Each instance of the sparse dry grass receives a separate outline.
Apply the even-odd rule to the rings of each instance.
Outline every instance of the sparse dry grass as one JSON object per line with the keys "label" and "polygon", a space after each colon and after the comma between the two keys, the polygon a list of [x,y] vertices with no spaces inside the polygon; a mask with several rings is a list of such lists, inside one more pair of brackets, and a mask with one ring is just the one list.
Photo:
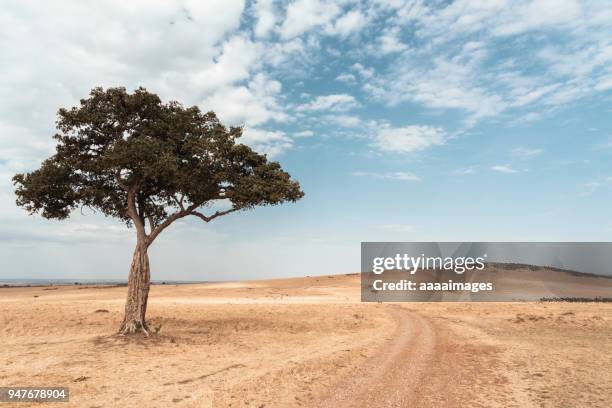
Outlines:
{"label": "sparse dry grass", "polygon": [[[313,406],[347,376],[355,375],[360,367],[379,358],[396,327],[388,305],[359,303],[359,277],[339,276],[211,285],[157,286],[152,288],[149,314],[151,326],[160,330],[151,338],[115,336],[115,332],[121,319],[125,287],[96,288],[78,287],[0,289],[0,362],[0,383],[4,386],[70,386],[72,407],[120,407],[133,404],[150,407],[260,407]],[[415,303],[401,305],[427,319],[434,331],[432,358],[427,361],[428,371],[420,382],[418,406],[488,406],[520,407],[607,406],[612,397],[612,303]]]}

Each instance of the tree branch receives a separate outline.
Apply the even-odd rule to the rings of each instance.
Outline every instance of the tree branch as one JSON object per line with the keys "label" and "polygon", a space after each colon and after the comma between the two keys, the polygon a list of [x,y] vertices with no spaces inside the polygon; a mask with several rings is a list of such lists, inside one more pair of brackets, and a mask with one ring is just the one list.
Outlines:
{"label": "tree branch", "polygon": [[199,206],[202,204],[200,203],[194,204],[186,208],[176,212],[172,214],[161,223],[154,228],[151,232],[147,238],[147,245],[151,245],[158,235],[175,221],[188,215]]}
{"label": "tree branch", "polygon": [[227,214],[240,210],[242,208],[232,208],[228,210],[222,211],[218,211],[210,216],[207,216],[194,210],[202,205],[202,202],[197,204],[193,204],[188,207],[174,213],[168,217],[165,221],[161,223],[157,226],[152,231],[147,238],[147,245],[151,245],[160,233],[178,219],[183,218],[189,215],[193,215],[198,217],[206,222],[210,222],[214,219]]}
{"label": "tree branch", "polygon": [[153,231],[156,226],[156,225],[152,216],[150,214],[147,218],[149,223],[150,234]]}
{"label": "tree branch", "polygon": [[146,214],[145,207],[146,206],[142,199],[142,195],[137,195],[136,206],[137,212],[144,227],[145,225]]}
{"label": "tree branch", "polygon": [[127,191],[129,190],[128,186],[124,183],[120,176],[120,174],[115,174],[115,180],[117,183],[123,190]]}
{"label": "tree branch", "polygon": [[137,231],[139,240],[145,240],[147,236],[142,218],[138,212],[136,206],[136,193],[137,185],[133,185],[128,189],[127,204],[127,211],[128,215],[133,221]]}
{"label": "tree branch", "polygon": [[185,209],[183,204],[184,196],[183,194],[179,200],[175,195],[171,196],[171,197],[176,203],[180,209],[180,210],[184,211]]}
{"label": "tree branch", "polygon": [[206,216],[203,214],[199,212],[195,211],[191,211],[190,214],[196,216],[206,222],[209,222],[216,218],[239,210],[241,209],[237,207],[236,208],[232,208],[228,210],[222,211],[218,211],[213,214],[210,216]]}

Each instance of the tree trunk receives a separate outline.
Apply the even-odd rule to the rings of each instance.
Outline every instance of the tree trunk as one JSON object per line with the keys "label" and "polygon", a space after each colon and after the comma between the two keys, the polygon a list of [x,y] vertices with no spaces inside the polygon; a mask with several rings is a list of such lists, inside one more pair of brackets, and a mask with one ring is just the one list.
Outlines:
{"label": "tree trunk", "polygon": [[120,334],[131,334],[141,332],[148,336],[148,327],[145,320],[150,281],[150,272],[147,245],[138,241],[133,257],[129,274],[128,283],[128,292],[125,307],[125,315],[119,331]]}

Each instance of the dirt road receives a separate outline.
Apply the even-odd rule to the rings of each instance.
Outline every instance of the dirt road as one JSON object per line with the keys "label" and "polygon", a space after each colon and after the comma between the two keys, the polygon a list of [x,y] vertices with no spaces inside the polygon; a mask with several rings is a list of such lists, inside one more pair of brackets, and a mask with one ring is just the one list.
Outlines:
{"label": "dirt road", "polygon": [[398,306],[391,306],[391,311],[398,323],[396,331],[393,336],[376,357],[370,358],[360,370],[344,382],[339,385],[332,395],[319,404],[320,408],[333,407],[349,407],[354,408],[378,406],[383,407],[405,407],[414,406],[418,399],[419,385],[423,380],[433,356],[436,340],[436,336],[434,328],[430,321],[415,313]]}
{"label": "dirt road", "polygon": [[317,406],[321,408],[333,407],[350,408],[381,407],[390,408],[469,407],[535,407],[518,386],[508,371],[504,370],[502,355],[504,349],[477,328],[456,325],[458,320],[432,315],[405,305],[386,305],[386,311],[395,319],[396,329],[367,361],[336,386]]}

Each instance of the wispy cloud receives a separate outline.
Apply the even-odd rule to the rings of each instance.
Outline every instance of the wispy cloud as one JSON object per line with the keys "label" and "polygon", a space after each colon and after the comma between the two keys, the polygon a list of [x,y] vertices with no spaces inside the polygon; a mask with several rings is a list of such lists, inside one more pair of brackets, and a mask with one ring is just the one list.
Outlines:
{"label": "wispy cloud", "polygon": [[371,78],[374,76],[375,72],[374,68],[368,67],[366,67],[360,63],[356,63],[351,66],[351,67],[354,71],[358,73],[362,79],[366,80]]}
{"label": "wispy cloud", "polygon": [[398,53],[406,50],[409,47],[400,40],[401,32],[400,27],[393,27],[385,30],[383,34],[378,38],[378,43],[376,48],[383,54],[389,54]]}
{"label": "wispy cloud", "polygon": [[[395,61],[386,72],[369,79],[363,89],[382,102],[393,105],[408,101],[433,109],[452,109],[465,113],[465,126],[472,126],[485,119],[493,118],[503,113],[522,118],[535,112],[545,112],[563,107],[589,95],[612,89],[612,45],[609,28],[612,23],[612,14],[603,2],[579,2],[519,1],[510,8],[506,2],[473,2],[459,0],[442,4],[418,2],[388,4],[389,8],[396,11],[396,15],[388,20],[385,43],[390,46],[388,51],[397,53]],[[419,44],[426,45],[406,50],[388,34],[404,33],[413,31]],[[510,54],[500,51],[499,45],[502,41],[511,42],[518,53]],[[542,38],[535,47],[529,36],[537,32]],[[372,47],[372,54],[380,53],[383,46]],[[554,4],[555,13],[544,12]]]}
{"label": "wispy cloud", "polygon": [[286,17],[279,29],[281,37],[285,39],[290,39],[298,36],[314,28],[324,26],[333,21],[342,11],[341,7],[333,2],[329,2],[318,0],[297,0],[287,6],[286,13]]}
{"label": "wispy cloud", "polygon": [[368,18],[359,10],[354,9],[348,12],[340,17],[331,25],[326,28],[326,33],[334,35],[338,35],[345,37],[352,33],[358,31],[364,27],[368,23]]}
{"label": "wispy cloud", "polygon": [[276,11],[274,5],[274,0],[257,0],[253,6],[253,13],[256,20],[254,32],[257,37],[264,37],[268,36],[275,26],[277,18]]}
{"label": "wispy cloud", "polygon": [[463,168],[457,169],[452,173],[459,175],[471,175],[476,174],[478,166],[470,166]]}
{"label": "wispy cloud", "polygon": [[[6,28],[0,37],[3,54],[0,75],[3,97],[0,102],[0,225],[13,218],[16,225],[0,230],[0,240],[39,240],[34,258],[56,249],[45,246],[47,241],[77,242],[93,240],[116,241],[115,231],[84,226],[65,231],[50,222],[43,235],[39,224],[14,205],[14,188],[9,180],[14,173],[33,169],[53,151],[54,120],[58,108],[74,106],[94,86],[126,86],[130,91],[141,84],[167,101],[174,100],[216,112],[224,124],[245,126],[243,142],[276,158],[300,145],[308,146],[282,158],[283,165],[309,189],[316,189],[320,175],[345,176],[360,184],[378,183],[389,194],[397,193],[397,187],[437,177],[442,189],[462,176],[477,184],[492,173],[511,183],[535,182],[524,178],[526,162],[546,157],[548,163],[558,163],[572,155],[562,169],[584,175],[582,190],[609,192],[612,185],[605,167],[609,164],[600,157],[612,146],[606,115],[612,87],[612,14],[608,2],[601,0],[432,1],[288,0],[221,0],[166,2],[141,0],[98,2],[93,13],[90,2],[67,0],[70,16],[50,2],[3,1],[0,23]],[[558,183],[543,183],[548,207],[559,208],[559,215],[574,208],[556,200]],[[541,149],[553,144],[554,132],[566,119],[576,125],[564,127],[564,143],[542,153]],[[302,165],[324,150],[329,166],[311,171]],[[510,126],[521,126],[513,141],[485,137],[486,132],[501,134]],[[5,252],[7,269],[21,270],[28,259]],[[209,251],[223,269],[243,270],[226,264],[222,251]],[[318,208],[298,205],[297,222]],[[573,149],[586,133],[593,150]],[[328,217],[356,216],[355,209],[343,208]],[[279,267],[266,269],[265,273],[281,275],[288,273],[279,261]],[[432,215],[452,224],[452,210]],[[322,259],[312,269],[323,270],[337,265]],[[534,121],[542,121],[540,129],[550,129],[550,134],[535,134]],[[71,251],[61,262],[72,265],[79,255]],[[483,150],[500,154],[483,165]],[[108,272],[108,264],[93,265],[100,275]],[[452,137],[469,127],[475,131],[457,139]],[[349,184],[337,183],[340,194],[353,187]],[[265,241],[266,232],[252,230],[253,236]],[[410,226],[389,225],[388,229],[408,230]],[[416,201],[414,210],[431,214]],[[210,228],[232,227],[232,220]],[[598,211],[585,200],[582,209]],[[416,168],[406,164],[418,160],[424,165]],[[468,192],[457,191],[459,204]],[[347,174],[346,166],[364,171]],[[105,221],[92,214],[87,222]],[[591,117],[604,118],[593,123],[585,121]],[[176,271],[176,265],[169,262],[168,271]],[[386,169],[414,169],[416,173]],[[192,269],[202,271],[195,260]],[[233,251],[240,243],[232,240]],[[168,232],[180,236],[180,229]],[[562,174],[546,173],[543,178]]]}
{"label": "wispy cloud", "polygon": [[294,134],[294,137],[299,138],[306,138],[314,136],[314,132],[309,130],[304,130],[306,131],[301,131]]}
{"label": "wispy cloud", "polygon": [[404,127],[381,127],[375,136],[375,140],[374,144],[380,151],[408,153],[421,151],[433,146],[437,146],[445,144],[448,135],[442,128],[422,125],[413,125]]}
{"label": "wispy cloud", "polygon": [[383,173],[369,172],[353,172],[351,175],[361,177],[369,177],[373,178],[394,180],[405,181],[409,181],[413,182],[422,180],[416,174],[409,172],[387,172]]}
{"label": "wispy cloud", "polygon": [[355,98],[351,95],[345,94],[331,94],[333,95],[318,96],[310,102],[297,107],[297,111],[318,111],[341,112],[349,111],[359,106],[359,104]]}
{"label": "wispy cloud", "polygon": [[601,177],[586,183],[585,184],[584,186],[587,190],[586,194],[591,194],[603,187],[610,185],[612,185],[612,176],[609,176],[605,177]]}
{"label": "wispy cloud", "polygon": [[350,84],[352,84],[356,82],[356,78],[353,74],[347,73],[342,73],[336,77],[336,80],[342,82]]}
{"label": "wispy cloud", "polygon": [[357,116],[351,115],[341,114],[339,115],[329,115],[325,117],[326,121],[332,124],[337,125],[344,127],[349,128],[357,127],[363,125],[363,121]]}
{"label": "wispy cloud", "polygon": [[490,167],[490,170],[501,173],[509,174],[518,173],[519,171],[515,169],[508,165],[495,165]]}
{"label": "wispy cloud", "polygon": [[519,147],[514,149],[511,152],[511,156],[518,159],[523,160],[525,160],[533,158],[543,153],[544,149],[534,148]]}
{"label": "wispy cloud", "polygon": [[289,149],[293,146],[293,142],[283,131],[272,131],[255,128],[246,128],[243,137],[238,141],[248,145],[261,152],[266,154],[271,157],[276,157]]}

